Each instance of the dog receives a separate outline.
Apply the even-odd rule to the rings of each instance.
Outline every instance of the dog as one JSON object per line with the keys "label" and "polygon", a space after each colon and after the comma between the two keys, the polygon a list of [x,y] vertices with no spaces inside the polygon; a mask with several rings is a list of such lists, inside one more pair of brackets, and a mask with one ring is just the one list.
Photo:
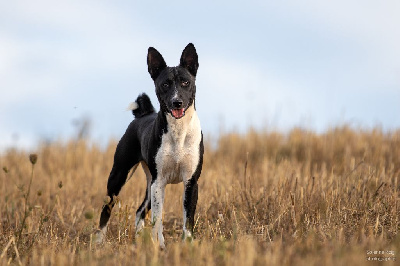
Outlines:
{"label": "dog", "polygon": [[161,108],[157,114],[148,96],[144,93],[138,96],[135,102],[130,105],[134,118],[116,147],[113,166],[107,182],[107,194],[110,198],[109,203],[103,206],[100,218],[99,228],[96,235],[98,242],[102,242],[107,230],[107,226],[115,200],[126,180],[131,168],[134,172],[140,163],[146,175],[147,183],[146,193],[143,202],[137,210],[135,222],[137,235],[143,228],[145,216],[151,208],[152,239],[159,242],[160,248],[165,248],[162,221],[162,214],[165,188],[167,184],[184,182],[183,211],[183,239],[193,239],[194,218],[198,196],[198,182],[202,169],[204,149],[202,132],[195,106],[196,87],[195,83],[197,71],[199,66],[197,53],[193,44],[189,43],[182,52],[179,65],[175,67],[168,67],[162,55],[153,47],[149,47],[147,58],[148,71],[155,84],[155,91]]}

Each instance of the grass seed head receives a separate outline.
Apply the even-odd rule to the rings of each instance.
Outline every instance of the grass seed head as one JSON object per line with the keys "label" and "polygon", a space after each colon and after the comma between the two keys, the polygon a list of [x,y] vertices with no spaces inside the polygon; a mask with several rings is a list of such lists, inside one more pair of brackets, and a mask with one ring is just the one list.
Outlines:
{"label": "grass seed head", "polygon": [[89,220],[93,219],[94,215],[95,214],[91,211],[86,211],[84,214],[85,218],[88,220]]}
{"label": "grass seed head", "polygon": [[37,161],[38,157],[37,154],[30,154],[29,157],[29,159],[32,165],[35,165]]}

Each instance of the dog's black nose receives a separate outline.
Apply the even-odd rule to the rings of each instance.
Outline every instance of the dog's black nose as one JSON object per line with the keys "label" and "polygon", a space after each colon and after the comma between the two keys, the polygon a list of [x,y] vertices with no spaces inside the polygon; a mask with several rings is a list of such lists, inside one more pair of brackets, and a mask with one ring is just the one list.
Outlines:
{"label": "dog's black nose", "polygon": [[180,100],[176,100],[171,104],[173,104],[173,108],[178,109],[182,108],[182,106],[183,102]]}

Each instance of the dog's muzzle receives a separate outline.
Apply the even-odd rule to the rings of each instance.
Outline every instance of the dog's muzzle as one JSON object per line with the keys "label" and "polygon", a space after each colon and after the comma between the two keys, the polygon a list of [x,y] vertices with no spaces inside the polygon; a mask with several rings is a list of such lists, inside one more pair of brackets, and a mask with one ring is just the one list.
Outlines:
{"label": "dog's muzzle", "polygon": [[182,108],[183,104],[184,103],[180,100],[177,99],[172,102],[173,109],[171,111],[172,116],[177,119],[182,118],[185,114],[185,110],[186,109]]}

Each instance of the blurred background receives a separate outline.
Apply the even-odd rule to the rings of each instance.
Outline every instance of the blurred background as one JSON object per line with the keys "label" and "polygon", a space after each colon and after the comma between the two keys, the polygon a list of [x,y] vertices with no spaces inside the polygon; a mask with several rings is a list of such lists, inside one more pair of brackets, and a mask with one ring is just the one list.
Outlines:
{"label": "blurred background", "polygon": [[13,147],[31,149],[40,143],[86,136],[105,146],[111,138],[119,139],[134,116],[125,109],[140,93],[147,92],[158,110],[153,83],[147,71],[146,59],[148,46],[153,46],[162,53],[168,65],[177,66],[182,51],[189,42],[194,42],[199,56],[200,67],[197,78],[197,107],[205,136],[215,136],[228,131],[245,132],[249,129],[287,131],[296,126],[319,132],[345,124],[355,128],[381,127],[386,132],[400,127],[400,1],[317,1],[248,1],[244,4],[232,1],[150,1],[48,1],[36,1],[1,1],[0,6],[0,151]]}

